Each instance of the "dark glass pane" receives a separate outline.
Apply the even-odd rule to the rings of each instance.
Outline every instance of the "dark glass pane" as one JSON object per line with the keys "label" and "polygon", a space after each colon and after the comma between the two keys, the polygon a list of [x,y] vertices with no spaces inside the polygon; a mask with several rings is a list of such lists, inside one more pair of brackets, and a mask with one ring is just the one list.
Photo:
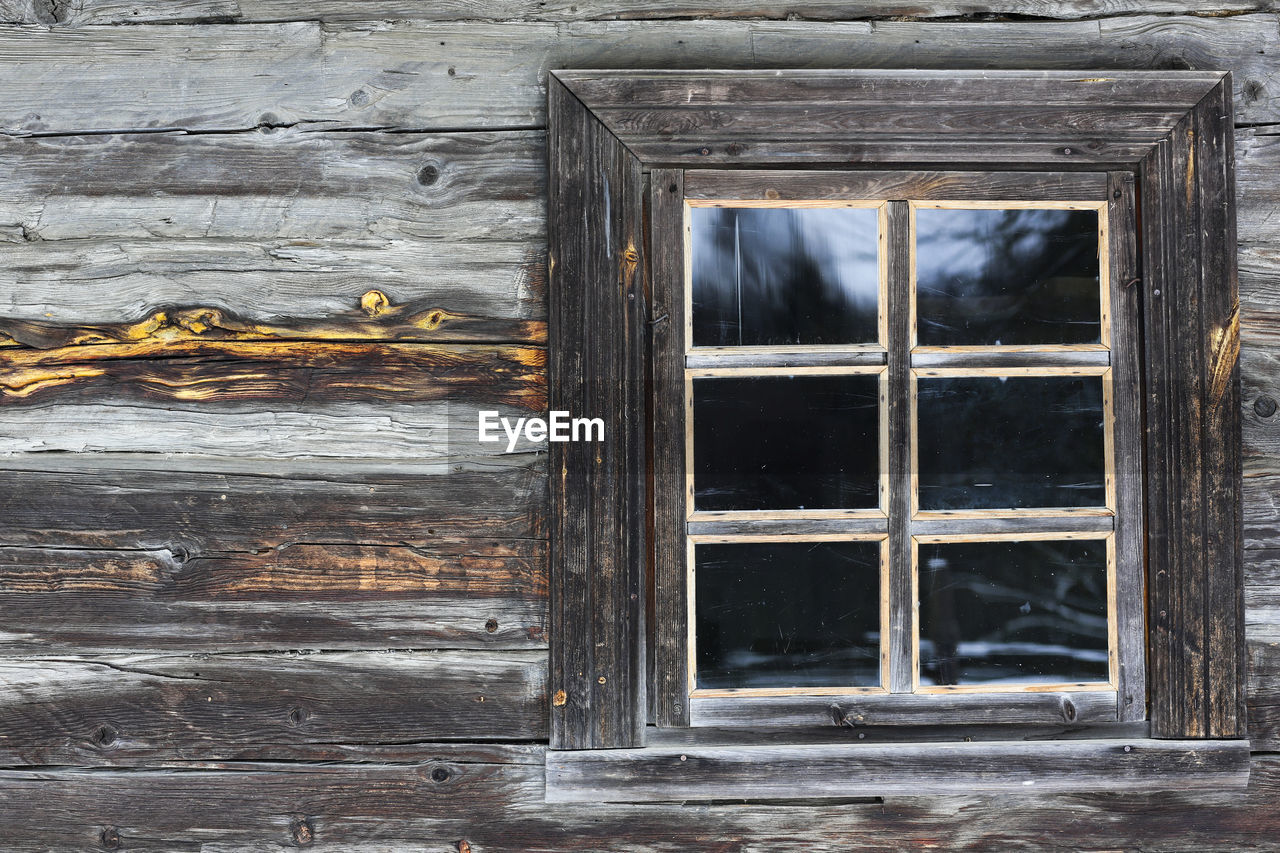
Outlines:
{"label": "dark glass pane", "polygon": [[919,345],[1013,345],[1098,343],[1100,339],[1098,212],[1047,209],[987,210],[921,209],[916,213],[917,333]]}
{"label": "dark glass pane", "polygon": [[876,339],[879,283],[878,248],[878,212],[873,209],[827,208],[722,208],[696,207],[691,209],[693,340],[695,346],[777,345],[875,343]]}
{"label": "dark glass pane", "polygon": [[1072,683],[1109,681],[1108,654],[1106,547],[1103,539],[925,544],[919,546],[920,683],[949,685],[1000,682]]}
{"label": "dark glass pane", "polygon": [[879,542],[853,542],[811,542],[704,544],[695,545],[696,668],[698,688],[721,688],[827,686],[879,686],[880,619]]}
{"label": "dark glass pane", "polygon": [[873,508],[878,506],[879,469],[878,458],[879,429],[877,379],[875,375],[794,376],[696,378],[693,383],[694,470],[695,509],[701,510],[748,510]]}
{"label": "dark glass pane", "polygon": [[918,382],[918,459],[919,507],[926,510],[989,508],[1070,507],[1105,507],[1105,469],[1102,382],[1100,377],[1017,376],[1005,377],[921,378]]}

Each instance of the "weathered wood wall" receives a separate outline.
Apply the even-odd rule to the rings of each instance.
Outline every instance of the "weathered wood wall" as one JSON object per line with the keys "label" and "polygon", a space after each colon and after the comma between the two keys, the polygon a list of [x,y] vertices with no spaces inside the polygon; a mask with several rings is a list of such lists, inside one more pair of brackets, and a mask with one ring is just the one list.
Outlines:
{"label": "weathered wood wall", "polygon": [[[894,0],[812,0],[792,6],[752,0],[494,0],[0,0],[0,767],[0,835],[4,849],[321,850],[865,850],[921,846],[1003,848],[1273,849],[1280,832],[1280,412],[1280,15],[1273,0],[1097,0],[907,3]],[[856,801],[818,804],[610,807],[543,804],[547,590],[545,455],[475,442],[476,409],[539,410],[545,406],[545,71],[563,67],[731,67],[1200,68],[1233,70],[1236,84],[1251,734],[1257,752],[1248,794]]]}

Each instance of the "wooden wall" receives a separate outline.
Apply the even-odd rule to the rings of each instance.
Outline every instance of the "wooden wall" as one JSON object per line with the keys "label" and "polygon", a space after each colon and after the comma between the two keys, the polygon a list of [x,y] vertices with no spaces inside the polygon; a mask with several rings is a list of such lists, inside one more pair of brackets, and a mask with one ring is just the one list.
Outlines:
{"label": "wooden wall", "polygon": [[[334,851],[836,851],[922,848],[1273,849],[1280,832],[1280,189],[1280,18],[1274,0],[1097,0],[953,0],[929,6],[896,0],[811,0],[792,6],[755,0],[0,0],[0,846],[7,850],[79,849],[253,851],[295,846]],[[542,801],[547,605],[546,456],[476,443],[477,408],[535,412],[545,407],[545,71],[571,67],[1230,68],[1236,81],[1251,734],[1257,752],[1248,793],[887,800],[759,805],[548,807]]]}

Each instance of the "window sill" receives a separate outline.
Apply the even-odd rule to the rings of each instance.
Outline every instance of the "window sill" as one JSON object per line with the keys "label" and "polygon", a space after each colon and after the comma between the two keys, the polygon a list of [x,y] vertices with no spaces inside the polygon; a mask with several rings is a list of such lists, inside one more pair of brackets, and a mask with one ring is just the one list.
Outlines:
{"label": "window sill", "polygon": [[1141,738],[1109,738],[1090,740],[1064,740],[740,746],[673,745],[632,749],[548,751],[546,761],[546,801],[559,803],[798,799],[875,796],[929,796],[983,794],[1238,789],[1248,784],[1250,752],[1248,740],[1164,740]]}

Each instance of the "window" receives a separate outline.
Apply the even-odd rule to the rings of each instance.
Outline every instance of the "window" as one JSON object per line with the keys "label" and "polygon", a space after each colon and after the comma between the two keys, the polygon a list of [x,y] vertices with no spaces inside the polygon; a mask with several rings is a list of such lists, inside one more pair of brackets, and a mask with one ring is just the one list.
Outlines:
{"label": "window", "polygon": [[1006,173],[996,188],[984,173],[685,171],[683,236],[652,223],[653,239],[685,246],[684,409],[665,413],[684,422],[687,490],[680,529],[655,528],[656,540],[678,536],[687,546],[685,597],[685,617],[653,625],[661,647],[679,651],[656,659],[658,680],[677,689],[656,702],[671,709],[664,722],[697,726],[821,724],[835,718],[885,724],[926,715],[932,723],[961,722],[978,712],[1021,723],[1145,720],[1140,468],[1137,435],[1138,382],[1130,375],[1136,331],[1127,293],[1112,293],[1112,271],[1124,273],[1113,231],[1133,237],[1132,173]]}
{"label": "window", "polygon": [[[552,445],[551,798],[583,800],[825,795],[940,790],[942,772],[958,790],[1058,790],[1239,784],[1247,775],[1240,588],[1238,339],[1231,190],[1229,79],[1210,73],[921,72],[559,72],[550,79],[550,407],[605,418],[604,445]],[[1069,729],[1070,738],[1023,743],[1032,724]],[[966,742],[963,728],[978,723],[1003,726]]]}

